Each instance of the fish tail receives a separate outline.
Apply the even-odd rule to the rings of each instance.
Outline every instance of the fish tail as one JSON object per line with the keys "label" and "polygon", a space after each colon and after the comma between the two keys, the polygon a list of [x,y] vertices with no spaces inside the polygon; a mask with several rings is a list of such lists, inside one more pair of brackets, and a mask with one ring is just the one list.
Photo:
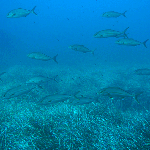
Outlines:
{"label": "fish tail", "polygon": [[128,27],[123,31],[123,35],[124,33],[125,37],[129,38],[128,37],[126,33],[126,31],[127,31],[129,27]]}
{"label": "fish tail", "polygon": [[134,99],[136,100],[139,105],[140,103],[138,100],[138,96],[142,94],[144,92],[139,92],[139,93],[134,95]]}
{"label": "fish tail", "polygon": [[80,99],[77,97],[78,92],[79,93],[81,92],[79,91],[75,92],[73,95],[76,99]]}
{"label": "fish tail", "polygon": [[128,11],[125,11],[125,12],[121,14],[125,17],[126,17],[125,13]]}
{"label": "fish tail", "polygon": [[31,14],[32,13],[36,15],[37,15],[34,10],[35,10],[36,6],[31,10]]}
{"label": "fish tail", "polygon": [[[79,91],[78,91],[73,94],[69,96],[73,96],[75,99],[79,99],[76,95],[81,92]],[[73,98],[71,101],[70,99],[70,103],[73,103],[74,102]]]}
{"label": "fish tail", "polygon": [[58,63],[56,59],[58,55],[58,54],[52,58],[57,64],[58,64]]}
{"label": "fish tail", "polygon": [[146,44],[149,39],[147,39],[147,40],[143,42],[143,45],[147,48]]}

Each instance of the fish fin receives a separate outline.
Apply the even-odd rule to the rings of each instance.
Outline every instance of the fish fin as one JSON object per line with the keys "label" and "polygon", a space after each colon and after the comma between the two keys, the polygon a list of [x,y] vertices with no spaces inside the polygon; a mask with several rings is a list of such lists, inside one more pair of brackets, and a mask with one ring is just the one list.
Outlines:
{"label": "fish fin", "polygon": [[128,11],[125,11],[125,12],[121,14],[125,17],[126,17],[125,13]]}
{"label": "fish fin", "polygon": [[36,7],[36,5],[31,11],[31,13],[35,14],[36,15],[37,15],[34,11]]}
{"label": "fish fin", "polygon": [[40,85],[36,84],[40,89],[45,89]]}
{"label": "fish fin", "polygon": [[73,96],[77,99],[79,99],[77,96],[78,93],[80,93],[80,91],[76,91],[78,92],[75,92]]}
{"label": "fish fin", "polygon": [[143,42],[143,44],[147,49],[146,43],[149,39],[147,39],[147,40]]}
{"label": "fish fin", "polygon": [[124,36],[128,38],[127,33],[126,35],[126,31],[127,31],[129,27],[127,27],[123,32]]}
{"label": "fish fin", "polygon": [[79,100],[79,99],[75,94],[74,96],[75,98]]}
{"label": "fish fin", "polygon": [[140,103],[138,100],[138,96],[142,94],[144,92],[139,92],[141,93],[135,94],[134,98],[137,102],[139,105]]}
{"label": "fish fin", "polygon": [[58,55],[58,54],[52,58],[57,64],[58,64],[58,63],[56,59]]}

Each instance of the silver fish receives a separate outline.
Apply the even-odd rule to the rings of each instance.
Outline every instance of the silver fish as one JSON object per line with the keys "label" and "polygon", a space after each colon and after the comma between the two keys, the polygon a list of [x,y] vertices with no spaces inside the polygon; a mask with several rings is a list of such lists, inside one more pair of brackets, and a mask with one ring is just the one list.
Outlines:
{"label": "silver fish", "polygon": [[56,59],[58,55],[58,54],[52,58],[49,56],[45,54],[38,52],[33,52],[27,55],[28,57],[33,59],[40,60],[44,61],[53,60],[58,64],[58,63]]}
{"label": "silver fish", "polygon": [[145,46],[147,49],[146,42],[150,39],[145,40],[147,41],[141,42],[140,42],[131,38],[126,38],[124,39],[120,39],[115,42],[116,44],[121,45],[134,46],[141,45],[141,44]]}
{"label": "silver fish", "polygon": [[26,94],[30,92],[31,90],[35,88],[36,87],[31,87],[29,88],[28,86],[20,85],[15,87],[14,87],[8,90],[3,94],[3,98],[6,99],[8,99],[20,96],[24,94]]}
{"label": "silver fish", "polygon": [[95,38],[103,38],[114,37],[118,38],[119,37],[127,37],[126,32],[129,27],[127,28],[122,32],[118,31],[117,31],[110,29],[102,30],[98,32],[97,31],[94,35]]}
{"label": "silver fish", "polygon": [[72,50],[81,52],[85,53],[89,52],[93,54],[94,56],[94,51],[90,50],[83,45],[82,45],[74,44],[76,45],[71,45],[67,48],[73,49]]}
{"label": "silver fish", "polygon": [[36,5],[32,10],[28,10],[20,8],[12,10],[7,14],[7,18],[15,18],[26,17],[27,16],[31,13],[32,13],[36,15],[37,15],[34,11],[36,7]]}
{"label": "silver fish", "polygon": [[44,105],[55,104],[55,103],[67,101],[71,96],[70,95],[62,94],[56,94],[52,95],[48,95],[42,98],[39,102],[39,104]]}
{"label": "silver fish", "polygon": [[144,69],[139,69],[135,70],[135,74],[140,75],[150,75],[150,69],[146,68],[142,68]]}
{"label": "silver fish", "polygon": [[118,87],[107,87],[109,88],[105,88],[100,91],[101,94],[102,92],[102,95],[107,96],[111,98],[117,97],[121,98],[130,97],[134,98],[139,104],[139,100],[138,102],[137,97],[139,94],[135,95],[136,94],[131,94],[124,90]]}
{"label": "silver fish", "polygon": [[125,14],[127,11],[126,11],[123,13],[121,13],[113,11],[107,11],[109,12],[104,12],[102,15],[102,17],[111,18],[116,18],[120,16],[122,16],[126,17]]}

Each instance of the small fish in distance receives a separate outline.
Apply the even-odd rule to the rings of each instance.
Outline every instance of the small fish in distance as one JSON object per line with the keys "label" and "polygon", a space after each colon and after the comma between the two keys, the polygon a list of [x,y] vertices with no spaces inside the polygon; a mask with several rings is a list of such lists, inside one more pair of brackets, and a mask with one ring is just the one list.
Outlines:
{"label": "small fish in distance", "polygon": [[146,44],[149,39],[145,40],[147,41],[141,42],[140,42],[131,38],[123,38],[125,39],[120,39],[115,42],[116,44],[121,45],[134,46],[141,45],[141,44],[145,46],[147,48]]}
{"label": "small fish in distance", "polygon": [[58,64],[57,60],[56,59],[58,55],[58,54],[55,56],[53,58],[45,54],[38,52],[33,52],[31,53],[30,53],[27,55],[28,57],[33,59],[40,60],[44,61],[53,60]]}
{"label": "small fish in distance", "polygon": [[104,96],[107,96],[111,98],[118,97],[119,98],[132,97],[133,98],[139,103],[138,99],[136,98],[142,93],[136,94],[131,94],[124,90],[118,87],[110,87],[102,89],[99,93],[100,93]]}
{"label": "small fish in distance", "polygon": [[123,13],[121,13],[113,11],[107,11],[109,12],[104,12],[102,15],[102,17],[111,18],[116,18],[120,16],[122,16],[126,17],[125,14],[127,11],[126,11]]}
{"label": "small fish in distance", "polygon": [[75,45],[71,45],[67,48],[73,49],[72,50],[81,52],[85,53],[89,52],[93,54],[94,56],[94,49],[93,51],[91,50],[90,50],[83,45],[73,44]]}
{"label": "small fish in distance", "polygon": [[102,30],[95,33],[94,36],[96,38],[103,38],[114,37],[118,38],[121,37],[125,37],[123,38],[127,37],[127,36],[126,32],[129,27],[127,27],[123,32],[117,31],[110,29]]}
{"label": "small fish in distance", "polygon": [[7,14],[7,18],[16,18],[25,17],[32,13],[36,15],[37,15],[34,11],[36,7],[36,5],[32,10],[28,10],[20,8],[12,10]]}
{"label": "small fish in distance", "polygon": [[29,87],[25,85],[20,85],[9,89],[3,94],[3,98],[5,99],[9,99],[17,97],[22,95],[27,94],[33,89],[36,87]]}

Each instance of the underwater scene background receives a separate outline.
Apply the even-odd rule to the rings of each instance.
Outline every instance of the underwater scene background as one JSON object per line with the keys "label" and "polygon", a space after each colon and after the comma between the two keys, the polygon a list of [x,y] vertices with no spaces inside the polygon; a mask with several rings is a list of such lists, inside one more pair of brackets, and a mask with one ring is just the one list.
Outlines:
{"label": "underwater scene background", "polygon": [[[7,0],[0,0],[0,7],[1,20],[0,29],[0,97],[1,101],[0,106],[0,150],[64,150],[150,150],[150,41],[148,41],[150,34],[150,10],[149,12],[150,1],[146,0],[125,0],[104,0],[81,0],[71,1],[67,0],[63,1],[57,0],[19,0],[15,1]],[[123,43],[117,43],[116,40],[123,40]],[[101,37],[95,38],[96,34],[101,34]],[[124,34],[125,28],[127,30]]]}

